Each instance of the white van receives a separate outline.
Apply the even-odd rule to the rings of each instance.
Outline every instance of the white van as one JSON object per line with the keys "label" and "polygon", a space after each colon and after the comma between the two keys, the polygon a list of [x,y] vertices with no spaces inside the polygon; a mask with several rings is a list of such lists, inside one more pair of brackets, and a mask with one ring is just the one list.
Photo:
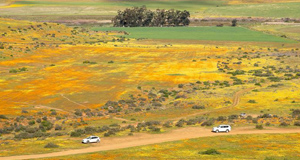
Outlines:
{"label": "white van", "polygon": [[231,131],[231,126],[229,125],[220,125],[217,127],[213,127],[212,132],[218,133],[219,132],[226,132],[227,133]]}

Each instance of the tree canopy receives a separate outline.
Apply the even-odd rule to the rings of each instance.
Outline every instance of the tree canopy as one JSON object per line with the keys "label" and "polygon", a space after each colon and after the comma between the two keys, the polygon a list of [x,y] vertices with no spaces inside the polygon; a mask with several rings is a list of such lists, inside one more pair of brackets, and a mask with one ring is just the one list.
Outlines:
{"label": "tree canopy", "polygon": [[190,22],[188,18],[190,17],[190,13],[189,12],[185,10],[183,11],[171,9],[169,10],[161,9],[157,9],[154,11],[149,10],[144,6],[140,7],[127,8],[123,11],[118,10],[118,13],[112,20],[114,27],[146,27],[157,26],[161,27],[166,26],[188,26]]}

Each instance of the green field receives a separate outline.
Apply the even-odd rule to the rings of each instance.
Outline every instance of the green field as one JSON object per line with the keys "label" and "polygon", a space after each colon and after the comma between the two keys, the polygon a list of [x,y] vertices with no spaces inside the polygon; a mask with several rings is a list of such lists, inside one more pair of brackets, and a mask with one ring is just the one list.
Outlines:
{"label": "green field", "polygon": [[288,17],[291,18],[296,18],[300,17],[299,6],[300,8],[300,2],[274,3],[242,4],[234,5],[229,5],[226,1],[190,0],[187,1],[181,0],[177,1],[119,1],[115,2],[107,1],[85,1],[81,2],[63,1],[60,2],[56,1],[17,1],[12,4],[19,5],[18,7],[8,7],[0,8],[0,16],[3,15],[75,15],[100,15],[98,16],[108,15],[112,16],[116,14],[117,10],[121,10],[135,6],[139,6],[146,5],[149,9],[154,10],[158,8],[165,9],[175,9],[186,10],[190,11],[192,17],[205,17],[209,16],[218,17],[259,17],[282,18]]}
{"label": "green field", "polygon": [[222,1],[209,1],[205,0],[201,1],[192,0],[190,1],[129,1],[107,2],[99,1],[75,2],[65,1],[61,2],[45,1],[17,1],[13,4],[22,6],[14,7],[0,8],[0,15],[115,15],[118,10],[122,10],[126,8],[130,8],[136,6],[141,6],[145,5],[148,9],[154,10],[158,8],[163,9],[172,9],[187,10],[193,13],[201,13],[205,10],[209,8],[215,8],[216,6],[220,6],[227,5]]}
{"label": "green field", "polygon": [[129,33],[127,37],[132,38],[137,38],[158,39],[162,39],[185,40],[197,40],[220,41],[237,41],[270,42],[274,42],[289,43],[293,41],[271,35],[265,34],[264,33],[250,30],[240,27],[147,27],[129,28],[125,28],[119,27],[121,28],[111,27],[96,27],[92,30],[99,31],[125,31]]}

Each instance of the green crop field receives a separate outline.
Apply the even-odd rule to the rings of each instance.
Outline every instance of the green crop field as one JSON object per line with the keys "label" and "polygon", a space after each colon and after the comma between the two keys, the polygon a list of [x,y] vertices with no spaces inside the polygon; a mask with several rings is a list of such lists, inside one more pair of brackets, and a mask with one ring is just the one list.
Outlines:
{"label": "green crop field", "polygon": [[92,30],[101,31],[125,31],[129,33],[127,37],[132,38],[136,38],[159,39],[163,39],[186,40],[197,40],[220,41],[242,41],[265,42],[280,42],[284,43],[288,42],[293,42],[293,41],[260,32],[249,30],[245,28],[239,27],[149,27],[129,28],[125,28],[119,27],[121,28],[111,27],[96,27]]}
{"label": "green crop field", "polygon": [[64,1],[60,2],[54,1],[17,1],[12,5],[20,5],[17,7],[10,7],[0,8],[0,15],[61,15],[75,15],[73,14],[80,15],[115,15],[117,12],[117,10],[122,10],[126,8],[129,8],[137,6],[141,6],[146,5],[149,9],[154,10],[158,8],[163,9],[172,9],[187,10],[193,13],[199,13],[209,8],[226,5],[223,1],[205,1],[207,0],[200,1],[192,0],[190,1],[130,1],[110,2],[98,1],[76,2]]}
{"label": "green crop field", "polygon": [[112,16],[116,14],[117,10],[121,10],[136,6],[146,6],[152,10],[159,8],[162,9],[172,9],[186,10],[190,11],[192,17],[205,17],[209,16],[234,17],[262,17],[281,18],[286,17],[295,18],[300,17],[299,6],[300,8],[300,2],[274,3],[243,4],[234,4],[236,5],[229,4],[225,1],[191,0],[186,1],[182,0],[176,1],[120,1],[116,2],[106,1],[66,1],[17,1],[12,3],[12,7],[0,7],[0,16],[3,15],[100,15],[98,16],[108,15]]}

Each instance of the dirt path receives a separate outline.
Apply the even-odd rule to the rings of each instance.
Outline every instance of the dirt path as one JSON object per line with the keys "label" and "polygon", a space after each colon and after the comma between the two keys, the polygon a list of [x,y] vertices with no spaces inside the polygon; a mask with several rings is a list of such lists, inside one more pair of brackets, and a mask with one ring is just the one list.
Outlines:
{"label": "dirt path", "polygon": [[294,129],[270,128],[264,129],[266,130],[262,130],[252,129],[255,127],[249,127],[239,128],[233,129],[233,131],[229,133],[212,133],[210,129],[207,129],[199,127],[190,127],[184,128],[177,129],[167,133],[161,134],[152,134],[140,133],[133,136],[123,137],[113,137],[103,138],[99,144],[92,144],[91,147],[87,147],[91,145],[87,145],[86,144],[87,148],[70,150],[44,154],[27,155],[6,157],[0,157],[0,160],[10,160],[31,159],[51,157],[63,156],[88,153],[100,151],[114,150],[119,149],[140,146],[154,144],[173,141],[192,138],[205,137],[221,136],[243,134],[255,134],[278,133],[300,133],[300,128]]}
{"label": "dirt path", "polygon": [[235,93],[233,97],[233,101],[232,105],[228,106],[229,107],[224,107],[222,108],[209,111],[201,112],[196,113],[187,115],[186,116],[178,117],[170,120],[177,120],[184,119],[184,118],[196,116],[208,114],[214,112],[218,112],[226,110],[234,107],[238,105],[240,101],[241,96],[246,93],[256,88],[254,87],[249,87],[251,88],[247,88],[239,91]]}
{"label": "dirt path", "polygon": [[240,98],[243,94],[248,92],[256,88],[254,87],[249,87],[251,88],[247,88],[242,90],[235,93],[233,97],[233,104],[229,107],[227,108],[232,108],[238,105],[240,101]]}
{"label": "dirt path", "polygon": [[60,94],[61,96],[70,102],[71,102],[77,105],[82,106],[86,108],[88,107],[84,105],[76,102],[70,99],[62,94]]}

